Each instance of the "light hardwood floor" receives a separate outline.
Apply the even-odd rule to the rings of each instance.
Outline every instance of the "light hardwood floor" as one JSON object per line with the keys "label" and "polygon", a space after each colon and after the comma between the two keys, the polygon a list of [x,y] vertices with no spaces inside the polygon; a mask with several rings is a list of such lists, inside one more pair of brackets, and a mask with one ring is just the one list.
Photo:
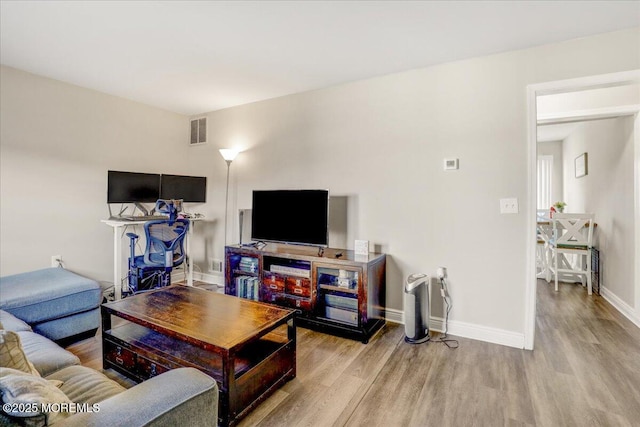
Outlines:
{"label": "light hardwood floor", "polygon": [[[558,294],[545,281],[539,281],[535,351],[527,351],[461,338],[459,349],[450,349],[439,343],[412,345],[403,342],[403,326],[390,324],[367,345],[303,329],[298,329],[297,377],[276,392],[241,422],[239,426],[507,426],[533,425],[541,426],[640,426],[640,330],[599,296],[586,296],[586,290],[576,285],[562,285]],[[86,364],[100,369],[100,339],[91,338],[68,347]],[[108,375],[125,384],[131,383],[109,370]]]}

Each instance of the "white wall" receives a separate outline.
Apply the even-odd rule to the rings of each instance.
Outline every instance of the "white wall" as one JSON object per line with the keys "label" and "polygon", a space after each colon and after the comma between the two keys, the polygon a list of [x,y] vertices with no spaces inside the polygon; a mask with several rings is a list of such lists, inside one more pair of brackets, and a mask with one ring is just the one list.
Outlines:
{"label": "white wall", "polygon": [[99,221],[108,216],[106,200],[107,170],[177,173],[189,172],[188,139],[188,119],[183,116],[2,66],[1,70],[0,191],[2,202],[0,206],[0,274],[5,275],[49,267],[51,255],[61,255],[67,268],[97,280],[112,281],[113,249],[112,229]]}
{"label": "white wall", "polygon": [[[234,163],[233,201],[236,208],[248,208],[252,189],[271,188],[329,188],[333,194],[348,197],[348,246],[357,238],[372,240],[388,255],[387,304],[391,309],[402,310],[402,280],[412,272],[435,274],[437,266],[448,266],[453,303],[452,326],[462,333],[479,336],[484,332],[518,339],[522,335],[526,273],[526,222],[524,213],[528,209],[526,195],[526,85],[533,83],[633,69],[640,65],[639,33],[637,29],[401,73],[210,113],[212,139],[223,145],[234,145],[245,150]],[[498,201],[502,197],[519,197],[520,215],[499,215]],[[461,169],[453,173],[441,170],[444,157],[459,157]]]}
{"label": "white wall", "polygon": [[[635,256],[634,196],[634,116],[621,118],[586,122],[581,124],[563,143],[565,193],[564,198],[567,204],[566,212],[591,212],[596,214],[596,238],[601,260],[601,284],[629,306],[634,306],[634,268],[637,261]],[[584,152],[588,152],[588,175],[580,178],[575,178],[574,159]]]}

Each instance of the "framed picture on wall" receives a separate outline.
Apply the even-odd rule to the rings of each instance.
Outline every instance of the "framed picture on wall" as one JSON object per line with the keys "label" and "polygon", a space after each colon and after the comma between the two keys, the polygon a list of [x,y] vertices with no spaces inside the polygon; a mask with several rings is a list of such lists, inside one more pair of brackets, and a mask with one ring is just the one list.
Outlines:
{"label": "framed picture on wall", "polygon": [[575,159],[575,177],[578,178],[585,176],[588,174],[588,153],[585,152],[579,156]]}

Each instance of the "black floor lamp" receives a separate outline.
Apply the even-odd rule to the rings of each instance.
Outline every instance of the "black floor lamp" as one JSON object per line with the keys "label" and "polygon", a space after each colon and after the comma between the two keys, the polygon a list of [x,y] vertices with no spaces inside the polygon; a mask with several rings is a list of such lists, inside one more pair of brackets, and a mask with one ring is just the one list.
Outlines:
{"label": "black floor lamp", "polygon": [[235,150],[231,149],[219,149],[220,153],[226,162],[227,164],[226,186],[225,205],[224,233],[224,244],[226,248],[227,242],[227,228],[228,208],[229,186],[230,168],[231,162],[235,159],[239,152]]}

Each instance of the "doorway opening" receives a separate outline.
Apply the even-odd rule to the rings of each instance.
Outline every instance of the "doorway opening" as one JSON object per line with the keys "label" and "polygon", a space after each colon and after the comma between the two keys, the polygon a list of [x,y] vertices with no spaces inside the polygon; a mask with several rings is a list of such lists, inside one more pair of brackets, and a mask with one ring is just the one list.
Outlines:
{"label": "doorway opening", "polygon": [[[635,228],[635,236],[629,236],[632,259],[636,259],[640,252],[640,122],[638,118],[640,109],[640,102],[629,103],[603,98],[601,94],[610,89],[614,92],[640,84],[640,69],[632,71],[531,85],[527,88],[528,107],[528,199],[531,209],[527,212],[528,238],[528,266],[525,303],[525,349],[533,349],[535,332],[536,294],[536,212],[534,207],[538,205],[538,142],[541,135],[556,125],[556,131],[565,132],[576,124],[590,121],[611,119],[624,116],[631,117],[632,137],[631,145],[632,193],[631,221]],[[615,307],[640,327],[640,266],[636,265],[631,267],[629,288],[623,300],[616,301],[617,296],[613,293],[603,296]],[[581,201],[573,201],[579,210]],[[570,171],[568,166],[562,174],[567,175]],[[573,159],[567,158],[562,163],[567,164]],[[546,127],[545,131],[540,131],[539,125]],[[600,104],[593,103],[598,97]],[[566,191],[560,190],[566,195]]]}

